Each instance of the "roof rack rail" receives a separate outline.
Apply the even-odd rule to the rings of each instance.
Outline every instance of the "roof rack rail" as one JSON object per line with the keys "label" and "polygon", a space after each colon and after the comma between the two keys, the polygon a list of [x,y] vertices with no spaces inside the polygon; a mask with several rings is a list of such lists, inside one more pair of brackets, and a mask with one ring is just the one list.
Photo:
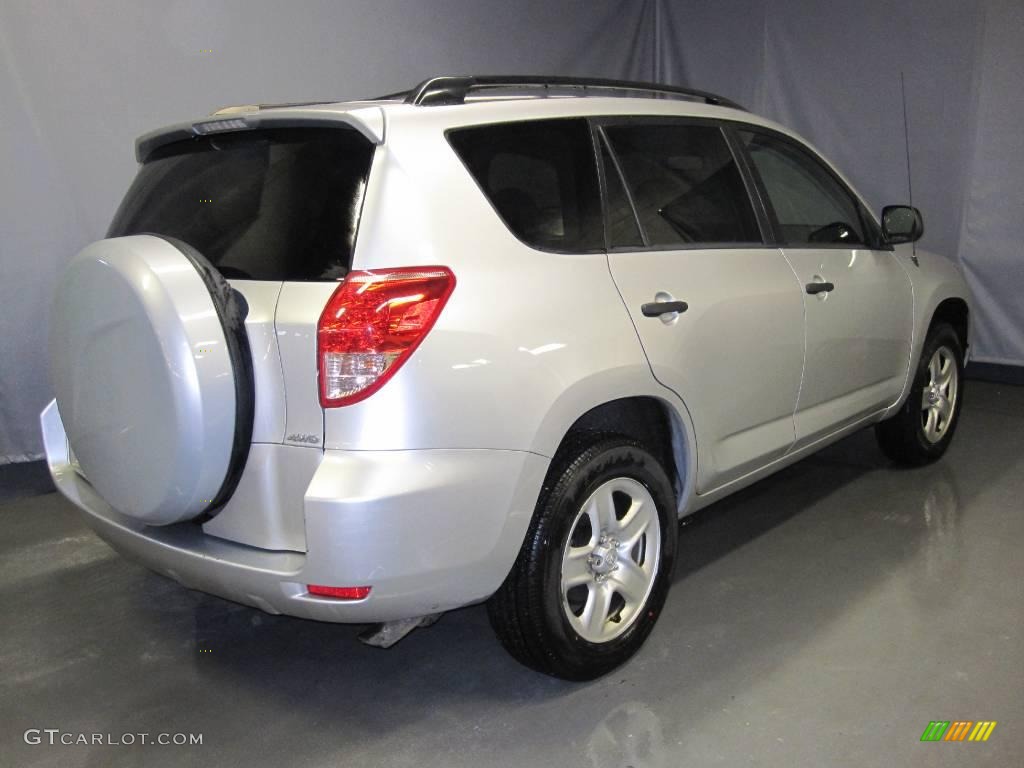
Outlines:
{"label": "roof rack rail", "polygon": [[741,106],[726,98],[706,91],[685,87],[647,82],[597,78],[587,78],[556,76],[441,76],[425,80],[408,92],[393,94],[387,98],[399,98],[403,96],[406,103],[425,106],[460,104],[464,103],[470,91],[476,89],[520,87],[529,88],[572,88],[626,91],[677,96],[701,100],[709,104],[744,110]]}

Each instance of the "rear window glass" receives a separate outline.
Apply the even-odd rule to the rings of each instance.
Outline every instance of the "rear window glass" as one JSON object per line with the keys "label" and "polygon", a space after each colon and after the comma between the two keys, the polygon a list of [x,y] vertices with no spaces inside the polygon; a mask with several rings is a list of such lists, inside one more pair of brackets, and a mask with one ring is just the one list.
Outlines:
{"label": "rear window glass", "polygon": [[345,128],[300,128],[247,131],[199,137],[157,148],[144,162],[113,220],[108,237],[152,233],[179,238],[197,249],[229,279],[282,280],[336,280],[344,276],[350,267],[367,175],[375,146],[356,131]]}
{"label": "rear window glass", "polygon": [[521,241],[539,249],[563,252],[603,251],[604,237],[596,164],[589,126],[584,119],[559,119],[499,124],[452,130],[448,135],[451,144],[508,227]]}

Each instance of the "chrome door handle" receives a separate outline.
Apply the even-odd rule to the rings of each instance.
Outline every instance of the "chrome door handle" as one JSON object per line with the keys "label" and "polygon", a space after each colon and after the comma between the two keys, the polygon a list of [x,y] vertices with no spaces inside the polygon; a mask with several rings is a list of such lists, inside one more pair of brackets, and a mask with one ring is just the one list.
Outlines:
{"label": "chrome door handle", "polygon": [[687,311],[689,305],[684,301],[657,301],[643,304],[641,308],[642,314],[646,317],[657,317],[664,314],[673,313],[681,313]]}

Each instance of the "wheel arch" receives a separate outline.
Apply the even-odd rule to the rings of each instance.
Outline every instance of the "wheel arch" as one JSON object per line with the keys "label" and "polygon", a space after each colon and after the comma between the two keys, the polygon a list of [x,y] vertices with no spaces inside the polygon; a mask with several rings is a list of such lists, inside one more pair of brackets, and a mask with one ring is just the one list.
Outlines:
{"label": "wheel arch", "polygon": [[673,484],[677,502],[677,513],[681,515],[686,507],[694,486],[696,467],[696,445],[691,423],[684,409],[664,398],[649,393],[616,398],[593,405],[581,414],[565,429],[554,455],[557,456],[585,435],[596,433],[617,433],[636,440],[658,458]]}
{"label": "wheel arch", "polygon": [[962,343],[965,355],[969,344],[970,320],[970,313],[969,306],[966,300],[960,297],[950,297],[941,301],[934,310],[929,325],[929,329],[940,322],[945,322],[952,326]]}
{"label": "wheel arch", "polygon": [[883,420],[895,414],[903,405],[909,393],[927,335],[936,322],[949,322],[960,336],[964,346],[965,359],[969,359],[969,345],[971,341],[971,331],[973,298],[970,289],[956,266],[948,259],[937,254],[918,249],[919,267],[906,266],[913,284],[914,294],[914,320],[912,338],[905,382],[899,397],[882,415]]}

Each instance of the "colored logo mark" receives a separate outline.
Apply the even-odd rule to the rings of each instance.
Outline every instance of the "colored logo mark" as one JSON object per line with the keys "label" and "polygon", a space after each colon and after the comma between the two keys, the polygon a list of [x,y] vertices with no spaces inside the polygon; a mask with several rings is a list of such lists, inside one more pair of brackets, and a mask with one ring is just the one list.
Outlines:
{"label": "colored logo mark", "polygon": [[920,741],[987,741],[998,723],[994,721],[930,721],[922,735]]}

